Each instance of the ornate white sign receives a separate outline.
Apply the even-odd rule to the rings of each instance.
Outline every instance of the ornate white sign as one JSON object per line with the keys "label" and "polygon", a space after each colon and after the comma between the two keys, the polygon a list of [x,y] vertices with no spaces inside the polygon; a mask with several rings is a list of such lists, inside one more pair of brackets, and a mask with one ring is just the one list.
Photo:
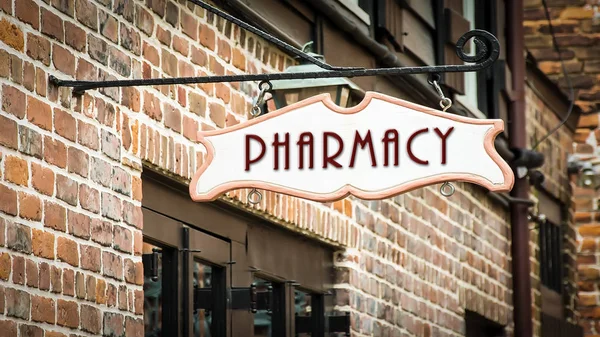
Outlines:
{"label": "ornate white sign", "polygon": [[258,188],[318,201],[334,201],[352,194],[363,199],[381,199],[424,186],[449,181],[463,181],[478,184],[492,191],[510,191],[514,181],[513,171],[494,149],[494,139],[504,129],[503,120],[487,120],[467,118],[439,111],[374,92],[368,92],[360,105],[347,109],[341,108],[333,103],[328,94],[319,95],[227,129],[197,133],[199,141],[207,150],[207,159],[196,173],[190,185],[190,195],[194,201],[211,201],[230,190],[241,188]]}

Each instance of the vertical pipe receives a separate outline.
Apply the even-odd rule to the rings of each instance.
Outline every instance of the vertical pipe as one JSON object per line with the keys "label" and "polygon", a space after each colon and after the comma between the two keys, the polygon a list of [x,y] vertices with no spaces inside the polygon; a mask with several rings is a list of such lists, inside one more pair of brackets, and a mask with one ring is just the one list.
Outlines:
{"label": "vertical pipe", "polygon": [[[513,301],[514,337],[529,337],[533,336],[532,319],[532,310],[530,266],[529,234],[527,214],[529,208],[523,203],[510,203],[510,212],[512,243],[511,247],[513,278]],[[506,0],[507,11],[507,31],[509,40],[508,47],[507,59],[512,75],[512,88],[514,96],[509,105],[509,142],[511,148],[526,148],[526,129],[524,88],[525,78],[524,36],[523,25],[523,0]],[[516,198],[528,199],[529,195],[529,182],[525,179],[516,179],[511,195]]]}

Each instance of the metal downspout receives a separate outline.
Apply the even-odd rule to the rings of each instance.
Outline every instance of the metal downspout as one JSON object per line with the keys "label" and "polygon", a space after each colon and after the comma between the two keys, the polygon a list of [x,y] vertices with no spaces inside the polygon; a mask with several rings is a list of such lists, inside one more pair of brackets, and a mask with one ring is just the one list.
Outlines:
{"label": "metal downspout", "polygon": [[[528,205],[521,203],[510,203],[511,236],[512,240],[511,249],[513,280],[513,303],[514,337],[529,337],[533,336],[530,265],[529,232],[527,214],[528,216]],[[506,2],[507,18],[507,31],[509,40],[507,54],[507,61],[512,73],[512,88],[514,95],[508,107],[509,125],[509,147],[514,148],[527,148],[527,142],[525,108],[525,56],[523,22],[523,0],[511,0]],[[520,179],[516,178],[511,196],[515,198],[527,199],[529,195],[529,184],[527,178]]]}

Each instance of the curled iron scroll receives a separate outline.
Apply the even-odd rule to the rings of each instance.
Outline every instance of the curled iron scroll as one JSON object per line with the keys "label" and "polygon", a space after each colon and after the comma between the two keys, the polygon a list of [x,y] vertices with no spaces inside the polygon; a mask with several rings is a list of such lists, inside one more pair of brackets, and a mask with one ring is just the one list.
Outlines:
{"label": "curled iron scroll", "polygon": [[[500,45],[498,39],[492,34],[484,30],[475,29],[468,32],[459,38],[456,45],[456,51],[459,58],[470,64],[408,67],[375,68],[371,69],[353,68],[304,72],[284,72],[260,74],[246,74],[211,76],[193,77],[165,78],[139,79],[99,81],[88,81],[62,80],[50,75],[49,79],[54,85],[74,88],[74,93],[81,93],[86,90],[109,87],[146,86],[211,83],[282,80],[347,77],[348,78],[369,76],[435,73],[466,72],[478,71],[490,67],[500,54]],[[476,53],[472,56],[465,54],[464,47],[472,37],[476,46]]]}

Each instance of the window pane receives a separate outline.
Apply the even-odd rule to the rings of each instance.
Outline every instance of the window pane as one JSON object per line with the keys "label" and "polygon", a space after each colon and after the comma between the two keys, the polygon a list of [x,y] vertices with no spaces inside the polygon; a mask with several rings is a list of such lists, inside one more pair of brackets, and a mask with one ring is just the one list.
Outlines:
{"label": "window pane", "polygon": [[[210,328],[212,319],[210,310],[199,309],[194,312],[194,337],[211,337]],[[193,284],[194,288],[212,288],[212,268],[198,261],[194,261],[193,276]]]}
{"label": "window pane", "polygon": [[[254,337],[272,337],[272,313],[268,310],[258,310],[254,315]],[[267,292],[270,285],[269,281],[258,278],[255,278],[254,283],[256,286],[257,293],[263,292]]]}
{"label": "window pane", "polygon": [[[298,316],[311,317],[311,297],[310,293],[305,292],[297,290],[295,290],[295,311]],[[310,333],[300,333],[296,335],[299,337],[307,337],[311,335]]]}
{"label": "window pane", "polygon": [[[162,285],[163,281],[162,274],[162,258],[161,254],[158,254],[158,280],[153,280],[148,276],[144,276],[144,313],[145,335],[147,337],[157,337],[161,335],[162,327]],[[143,244],[143,254],[152,254],[153,249],[160,249],[160,248],[145,242]]]}

